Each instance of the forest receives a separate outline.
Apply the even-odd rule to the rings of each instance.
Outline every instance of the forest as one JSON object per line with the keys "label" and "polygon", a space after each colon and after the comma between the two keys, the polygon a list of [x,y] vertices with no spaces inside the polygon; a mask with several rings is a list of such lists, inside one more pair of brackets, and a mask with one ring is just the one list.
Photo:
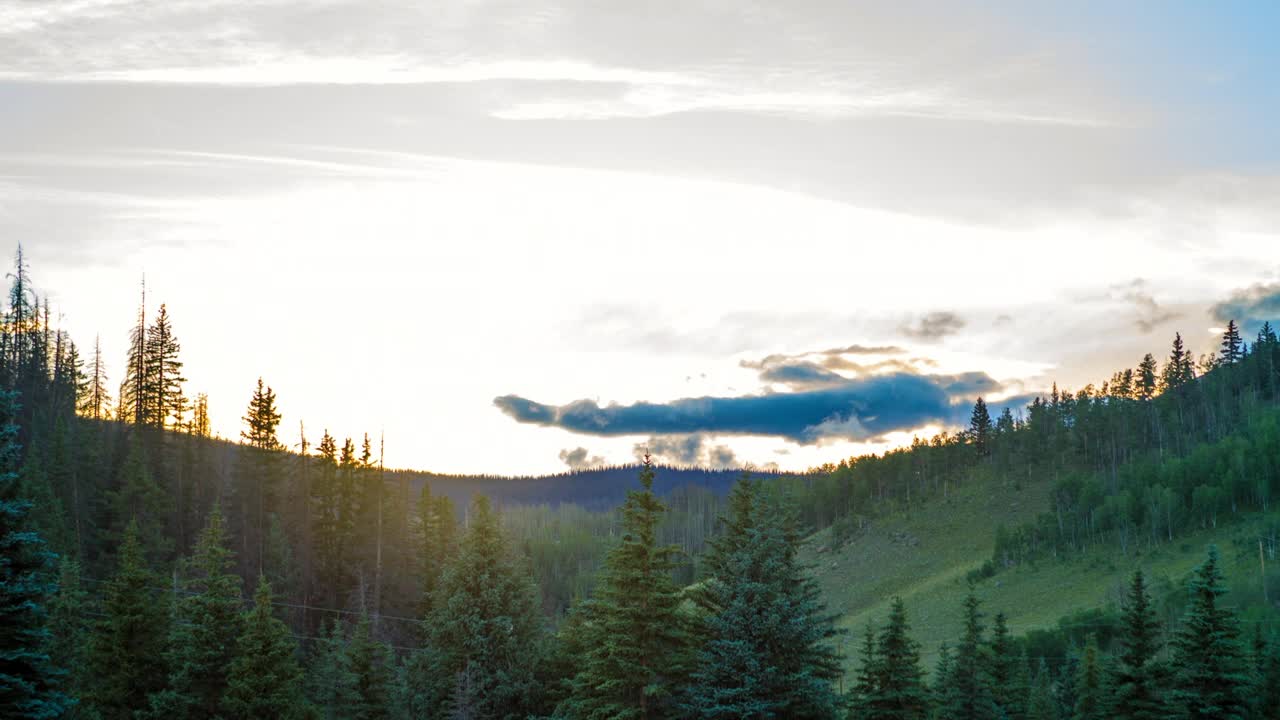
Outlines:
{"label": "forest", "polygon": [[[281,428],[281,402],[265,378],[227,405],[244,406],[240,438],[212,438],[208,396],[188,391],[174,318],[142,296],[119,383],[110,383],[98,341],[87,354],[58,326],[19,249],[11,272],[0,345],[0,718],[780,718],[923,719],[1280,718],[1280,640],[1274,603],[1245,608],[1232,601],[1220,548],[1205,547],[1200,565],[1172,591],[1157,590],[1140,569],[1132,573],[1120,604],[1016,635],[1000,612],[989,616],[974,590],[1030,563],[1061,563],[1094,550],[1129,560],[1194,535],[1255,522],[1260,562],[1274,561],[1278,531],[1272,496],[1280,479],[1280,342],[1269,323],[1247,340],[1232,321],[1215,352],[1195,358],[1178,335],[1162,361],[1150,354],[1096,386],[1060,391],[994,418],[978,398],[968,428],[797,475],[659,467],[647,458],[636,466],[542,478],[456,478],[383,467],[381,439]],[[1032,522],[990,529],[990,559],[968,575],[969,595],[952,613],[957,633],[925,668],[904,601],[852,641],[855,672],[846,674],[845,633],[817,582],[824,568],[809,561],[815,537],[838,548],[884,517],[939,503],[976,484],[1011,493],[1025,486],[1048,486],[1048,503]]]}

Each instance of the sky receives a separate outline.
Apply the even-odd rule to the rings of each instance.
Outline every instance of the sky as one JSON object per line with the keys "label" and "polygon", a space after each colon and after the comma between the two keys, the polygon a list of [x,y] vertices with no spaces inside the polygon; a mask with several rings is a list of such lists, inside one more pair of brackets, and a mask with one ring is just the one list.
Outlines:
{"label": "sky", "polygon": [[1076,389],[1166,349],[1177,331],[1197,353],[1212,351],[1225,320],[1239,318],[1247,333],[1280,314],[1280,53],[1280,6],[1270,2],[852,3],[827,0],[656,3],[339,0],[0,0],[0,253],[22,246],[61,323],[83,349],[100,337],[112,383],[118,383],[144,276],[149,314],[164,302],[182,346],[188,393],[207,392],[215,432],[233,438],[258,376],[275,389],[284,418],[281,437],[385,435],[387,465],[459,473],[535,474],[630,461],[645,448],[667,463],[799,470],[895,446],[965,422],[975,397],[1015,409],[1054,385]]}

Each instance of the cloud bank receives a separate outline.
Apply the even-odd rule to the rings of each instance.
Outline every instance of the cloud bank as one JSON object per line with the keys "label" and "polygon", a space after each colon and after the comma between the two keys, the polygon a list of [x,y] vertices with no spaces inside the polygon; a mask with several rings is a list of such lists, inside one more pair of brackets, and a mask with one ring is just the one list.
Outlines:
{"label": "cloud bank", "polygon": [[[778,437],[802,444],[815,444],[834,439],[869,440],[897,431],[907,431],[933,424],[951,426],[967,420],[974,390],[998,390],[999,384],[979,372],[958,376],[935,376],[895,373],[845,380],[838,385],[794,392],[722,397],[710,396],[683,398],[664,403],[644,402],[602,405],[586,398],[563,405],[547,405],[514,394],[495,398],[494,405],[518,423],[561,428],[576,433],[600,436],[646,435],[749,435]],[[1018,397],[994,405],[1021,407],[1028,398]]]}
{"label": "cloud bank", "polygon": [[1251,336],[1257,332],[1264,322],[1271,322],[1274,326],[1280,318],[1280,282],[1274,283],[1261,283],[1234,293],[1226,300],[1214,305],[1210,311],[1214,319],[1224,324],[1230,320],[1235,320],[1246,335]]}

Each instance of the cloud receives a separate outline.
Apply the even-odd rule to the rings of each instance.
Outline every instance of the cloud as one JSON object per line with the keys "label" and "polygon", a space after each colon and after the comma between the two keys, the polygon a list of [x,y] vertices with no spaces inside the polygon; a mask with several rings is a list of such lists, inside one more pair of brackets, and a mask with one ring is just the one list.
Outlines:
{"label": "cloud", "polygon": [[559,459],[567,465],[572,470],[583,470],[601,466],[605,464],[605,459],[601,456],[589,456],[589,451],[584,447],[579,447],[572,449],[562,449],[559,453]]}
{"label": "cloud", "polygon": [[848,378],[809,361],[788,361],[780,364],[770,365],[761,370],[760,379],[767,383],[775,383],[784,384],[796,389],[826,387],[840,385],[848,381]]}
{"label": "cloud", "polygon": [[1144,279],[1135,279],[1132,283],[1114,288],[1122,292],[1122,299],[1133,304],[1138,312],[1138,316],[1134,322],[1142,333],[1147,334],[1166,322],[1181,317],[1181,312],[1164,307],[1157,302],[1148,290],[1148,285]]}
{"label": "cloud", "polygon": [[996,386],[994,380],[981,380],[981,373],[958,376],[932,376],[904,373],[895,373],[848,380],[837,386],[792,392],[726,397],[690,397],[664,403],[640,402],[629,405],[604,405],[585,399],[558,406],[539,403],[513,394],[495,398],[494,405],[519,423],[563,428],[572,432],[596,436],[712,434],[774,436],[802,444],[813,444],[832,439],[865,440],[933,424],[952,425],[967,414],[973,390]]}
{"label": "cloud", "polygon": [[710,446],[708,437],[702,433],[670,436],[651,436],[646,442],[636,443],[633,447],[633,453],[637,459],[642,459],[647,454],[662,463],[690,466],[705,466],[719,469],[733,467],[738,464],[734,451],[726,445]]}
{"label": "cloud", "polygon": [[954,334],[965,327],[966,321],[955,313],[943,311],[935,311],[927,314],[915,321],[903,323],[899,329],[902,334],[910,338],[926,342],[936,342],[949,335]]}
{"label": "cloud", "polygon": [[1236,291],[1226,300],[1211,306],[1210,313],[1214,319],[1224,324],[1230,320],[1235,320],[1245,334],[1251,336],[1256,333],[1264,322],[1270,322],[1275,326],[1280,318],[1280,282],[1273,283],[1258,283],[1248,288]]}

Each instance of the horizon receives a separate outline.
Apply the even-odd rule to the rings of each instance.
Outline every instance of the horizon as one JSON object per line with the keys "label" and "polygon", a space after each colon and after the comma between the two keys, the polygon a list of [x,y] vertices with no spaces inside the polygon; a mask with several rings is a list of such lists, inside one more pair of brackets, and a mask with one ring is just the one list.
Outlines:
{"label": "horizon", "polygon": [[337,437],[386,434],[387,466],[448,474],[538,475],[630,461],[646,446],[664,463],[799,471],[897,447],[965,423],[974,398],[1016,405],[1057,385],[1076,390],[1152,354],[1162,361],[1176,331],[1197,355],[1215,349],[1223,322],[1239,320],[1247,340],[1279,306],[1280,150],[1268,125],[1280,108],[1280,55],[1264,30],[1280,21],[1276,7],[1243,3],[1221,13],[1188,2],[1120,7],[1085,2],[1070,13],[1015,4],[967,8],[847,7],[839,3],[757,4],[733,13],[692,5],[679,17],[551,2],[515,9],[476,5],[431,15],[406,2],[372,14],[280,2],[191,5],[131,1],[49,6],[0,0],[0,251],[24,245],[35,281],[85,355],[100,334],[112,388],[119,384],[144,274],[149,320],[164,302],[181,345],[188,393],[208,392],[214,431],[234,441],[257,377],[277,391],[285,444],[294,447],[300,421],[313,444],[326,427]]}

